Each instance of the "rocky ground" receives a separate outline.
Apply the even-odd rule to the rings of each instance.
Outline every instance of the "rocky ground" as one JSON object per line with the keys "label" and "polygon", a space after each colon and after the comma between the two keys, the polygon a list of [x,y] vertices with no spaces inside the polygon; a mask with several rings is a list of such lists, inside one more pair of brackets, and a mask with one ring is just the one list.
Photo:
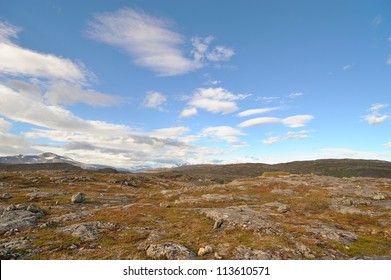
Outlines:
{"label": "rocky ground", "polygon": [[184,175],[174,177],[151,174],[101,173],[97,172],[52,170],[48,171],[0,171],[0,259],[357,259],[391,259],[391,179],[367,178],[340,178],[311,175],[278,175],[269,172],[267,176],[239,179],[228,182],[221,182]]}

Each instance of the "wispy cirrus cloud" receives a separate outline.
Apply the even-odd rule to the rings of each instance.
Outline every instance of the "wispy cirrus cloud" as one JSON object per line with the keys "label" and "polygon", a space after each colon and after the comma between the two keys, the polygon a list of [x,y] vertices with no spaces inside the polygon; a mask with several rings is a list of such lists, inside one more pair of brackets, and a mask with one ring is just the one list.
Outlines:
{"label": "wispy cirrus cloud", "polygon": [[193,48],[186,56],[185,47],[186,39],[175,30],[175,25],[173,21],[166,18],[162,18],[147,14],[140,10],[125,8],[112,13],[104,13],[96,15],[93,20],[89,21],[87,32],[88,36],[98,41],[121,48],[129,54],[137,65],[150,69],[160,76],[174,76],[184,74],[205,67],[204,62],[209,61],[216,62],[229,60],[234,54],[233,49],[222,46],[217,46],[209,50],[211,42],[215,39],[212,35],[204,38],[200,37],[194,37],[191,39]]}
{"label": "wispy cirrus cloud", "polygon": [[52,54],[46,54],[30,50],[19,46],[13,43],[12,40],[16,38],[20,29],[5,22],[0,22],[0,75],[14,76],[26,76],[38,78],[64,80],[70,82],[82,83],[86,81],[89,74],[88,73],[83,65],[74,62],[69,59],[62,58]]}
{"label": "wispy cirrus cloud", "polygon": [[95,91],[95,90],[83,88],[81,85],[62,82],[55,82],[50,85],[44,95],[46,99],[50,104],[57,105],[73,105],[79,103],[83,103],[94,106],[103,107],[107,107],[119,104],[122,100],[120,98],[106,94]]}
{"label": "wispy cirrus cloud", "polygon": [[262,117],[250,119],[243,122],[238,125],[238,127],[248,127],[271,124],[280,123],[288,127],[294,128],[301,127],[305,126],[309,121],[313,119],[313,115],[294,115],[296,116],[291,116],[286,118],[266,117]]}
{"label": "wispy cirrus cloud", "polygon": [[[18,33],[22,30],[5,22],[0,22],[0,76],[5,77],[7,80],[3,83],[26,96],[29,95],[35,95],[38,99],[42,98],[42,93],[45,92],[45,97],[48,102],[54,105],[62,104],[65,105],[73,105],[80,102],[94,106],[111,106],[119,103],[120,100],[116,97],[95,91],[89,88],[89,79],[95,76],[89,71],[80,63],[75,63],[74,61],[51,54],[42,53],[32,50],[24,48],[11,41],[18,38]],[[33,80],[33,83],[29,84],[24,80]]]}
{"label": "wispy cirrus cloud", "polygon": [[282,121],[278,118],[274,117],[258,117],[260,118],[256,118],[250,119],[240,123],[238,126],[238,127],[242,127],[242,128],[255,126],[272,124],[276,123],[280,123]]}
{"label": "wispy cirrus cloud", "polygon": [[251,109],[243,111],[237,114],[237,116],[242,117],[244,117],[257,114],[261,114],[273,111],[282,109],[284,107],[269,107],[267,108]]}
{"label": "wispy cirrus cloud", "polygon": [[280,136],[275,136],[271,135],[262,141],[263,144],[267,144],[268,145],[291,140],[302,139],[308,138],[310,133],[314,132],[314,130],[302,130],[300,131],[289,131],[284,134],[286,135]]}
{"label": "wispy cirrus cloud", "polygon": [[377,15],[377,16],[373,18],[372,23],[372,25],[376,26],[376,27],[380,25],[383,21],[383,19],[382,15]]}
{"label": "wispy cirrus cloud", "polygon": [[364,120],[368,122],[368,124],[373,125],[379,124],[385,121],[389,118],[389,115],[380,113],[380,110],[388,106],[387,104],[375,104],[371,106],[371,108],[367,110],[370,112],[368,115],[364,116]]}
{"label": "wispy cirrus cloud", "polygon": [[312,115],[297,115],[289,117],[288,117],[281,120],[282,124],[289,127],[294,128],[306,126],[306,124],[314,118]]}

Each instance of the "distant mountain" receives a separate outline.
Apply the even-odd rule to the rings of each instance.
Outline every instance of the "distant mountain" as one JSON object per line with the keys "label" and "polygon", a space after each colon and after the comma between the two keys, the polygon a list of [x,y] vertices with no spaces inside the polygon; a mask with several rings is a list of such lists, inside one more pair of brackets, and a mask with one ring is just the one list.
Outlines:
{"label": "distant mountain", "polygon": [[[20,155],[12,156],[0,157],[0,164],[11,165],[28,165],[37,164],[37,168],[46,168],[50,167],[46,164],[51,164],[57,163],[56,168],[60,168],[62,166],[65,168],[69,165],[75,166],[83,169],[92,170],[97,170],[107,168],[111,168],[113,167],[102,165],[97,165],[87,164],[73,160],[72,158],[62,156],[52,153],[47,152],[37,155]],[[68,165],[57,165],[61,163]],[[30,170],[33,167],[29,167]],[[41,165],[45,164],[47,165]]]}

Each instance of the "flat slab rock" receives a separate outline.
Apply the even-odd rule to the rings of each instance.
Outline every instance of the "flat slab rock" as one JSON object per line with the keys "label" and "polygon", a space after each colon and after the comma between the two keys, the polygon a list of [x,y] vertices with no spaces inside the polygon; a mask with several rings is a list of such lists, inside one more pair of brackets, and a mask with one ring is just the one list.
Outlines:
{"label": "flat slab rock", "polygon": [[0,233],[13,229],[18,229],[23,228],[32,227],[36,225],[37,217],[38,219],[37,215],[29,211],[25,210],[15,210],[13,211],[6,211],[1,214],[0,219]]}
{"label": "flat slab rock", "polygon": [[348,246],[350,245],[358,239],[357,235],[351,232],[337,228],[335,225],[319,224],[311,226],[304,226],[303,228],[310,232],[328,239],[336,241]]}
{"label": "flat slab rock", "polygon": [[196,257],[195,253],[183,245],[174,243],[167,242],[165,243],[157,244],[153,244],[149,245],[146,251],[147,256],[154,259],[158,259],[179,260],[192,260],[196,258]]}
{"label": "flat slab rock", "polygon": [[269,254],[260,250],[254,250],[243,245],[239,245],[241,246],[236,247],[233,253],[234,257],[234,259],[239,260],[271,260],[272,258],[273,257]]}
{"label": "flat slab rock", "polygon": [[115,227],[114,225],[110,223],[106,223],[95,221],[91,222],[87,222],[83,223],[75,224],[58,229],[59,232],[70,234],[75,237],[79,238],[83,241],[94,240],[98,239],[100,237],[100,233],[102,229],[111,229]]}
{"label": "flat slab rock", "polygon": [[278,224],[270,220],[270,216],[269,215],[253,209],[247,206],[231,206],[233,207],[221,208],[212,208],[200,209],[200,212],[204,214],[208,217],[212,219],[217,223],[220,223],[220,226],[235,227],[239,227],[243,229],[251,229],[258,230],[262,231],[266,233],[278,233]]}

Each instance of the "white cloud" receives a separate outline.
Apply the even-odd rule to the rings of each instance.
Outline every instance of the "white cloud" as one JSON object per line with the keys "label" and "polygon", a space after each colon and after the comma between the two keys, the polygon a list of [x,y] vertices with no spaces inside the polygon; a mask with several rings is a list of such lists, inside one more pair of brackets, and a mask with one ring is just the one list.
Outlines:
{"label": "white cloud", "polygon": [[293,92],[289,94],[288,97],[289,98],[293,99],[304,95],[302,92]]}
{"label": "white cloud", "polygon": [[121,9],[116,12],[100,14],[95,16],[94,20],[89,22],[88,34],[92,38],[105,43],[119,47],[131,55],[134,59],[136,64],[145,67],[154,71],[159,75],[166,76],[180,75],[202,67],[201,63],[186,58],[182,52],[181,47],[184,43],[184,38],[178,33],[173,30],[173,22],[167,19],[158,18],[133,9]]}
{"label": "white cloud", "polygon": [[282,107],[268,107],[270,108],[266,108],[252,109],[243,111],[238,114],[237,115],[237,116],[242,117],[250,116],[251,115],[260,114],[273,111],[282,109]]}
{"label": "white cloud", "polygon": [[204,38],[198,37],[191,38],[193,48],[190,52],[194,58],[187,57],[183,50],[186,42],[184,37],[174,30],[174,23],[170,20],[149,15],[142,11],[128,8],[126,9],[121,9],[113,13],[97,14],[93,20],[89,22],[89,26],[87,33],[91,38],[120,48],[124,50],[133,57],[136,64],[149,69],[161,76],[172,76],[184,74],[204,67],[204,61],[225,61],[230,59],[235,54],[232,49],[227,47],[217,46],[210,51],[208,50],[214,37],[210,36]]}
{"label": "white cloud", "polygon": [[227,47],[221,46],[216,46],[212,51],[206,54],[206,58],[211,61],[217,62],[222,61],[226,61],[230,59],[235,53],[233,49]]}
{"label": "white cloud", "polygon": [[87,77],[87,72],[82,65],[74,63],[70,60],[59,57],[52,54],[45,54],[29,50],[18,46],[10,42],[11,37],[17,38],[18,29],[3,22],[0,22],[0,75],[17,76],[28,76],[38,78],[42,78],[64,80],[71,82],[85,82]]}
{"label": "white cloud", "polygon": [[386,105],[388,104],[375,104],[371,106],[371,108],[367,111],[370,111],[370,113],[364,117],[364,120],[368,122],[369,124],[374,125],[379,124],[383,122],[389,118],[389,115],[383,114],[380,113],[380,110],[388,106]]}
{"label": "white cloud", "polygon": [[191,108],[187,108],[183,109],[181,113],[180,112],[180,117],[183,118],[190,117],[195,115],[199,112],[198,111],[196,108],[192,107]]}
{"label": "white cloud", "polygon": [[149,108],[153,108],[158,109],[161,111],[163,111],[164,110],[163,105],[166,103],[167,99],[164,95],[158,92],[152,91],[150,92],[148,92],[145,98],[144,103],[145,107]]}
{"label": "white cloud", "polygon": [[308,133],[314,132],[314,130],[302,130],[300,131],[290,131],[286,132],[284,136],[272,136],[272,135],[262,141],[263,144],[274,144],[280,142],[299,139],[304,139],[309,137]]}
{"label": "white cloud", "polygon": [[6,132],[12,127],[12,123],[9,122],[4,119],[5,118],[0,118],[0,133],[5,132]]}
{"label": "white cloud", "polygon": [[314,118],[312,115],[296,115],[294,116],[288,117],[281,120],[283,124],[287,126],[292,128],[301,127],[305,126],[308,122]]}
{"label": "white cloud", "polygon": [[236,147],[245,145],[245,143],[240,140],[237,136],[244,135],[244,134],[241,130],[228,126],[217,126],[215,127],[208,127],[203,129],[201,134],[203,137],[208,136],[210,136],[215,139],[219,141],[225,141],[232,145],[236,146]]}
{"label": "white cloud", "polygon": [[260,118],[255,118],[247,120],[239,124],[238,127],[247,127],[263,125],[271,124],[280,122],[280,120],[279,118],[271,117],[258,117]]}
{"label": "white cloud", "polygon": [[296,115],[294,116],[293,116],[282,119],[274,117],[262,117],[250,119],[243,122],[238,125],[238,127],[247,127],[277,123],[281,123],[285,125],[286,126],[293,128],[305,126],[309,121],[313,119],[313,115]]}
{"label": "white cloud", "polygon": [[150,136],[160,138],[176,138],[180,136],[189,132],[189,128],[181,126],[177,127],[165,128],[157,129],[147,134]]}
{"label": "white cloud", "polygon": [[20,32],[20,28],[17,27],[9,24],[6,22],[1,22],[0,20],[0,42],[7,42],[9,43],[11,38],[17,38],[17,34]]}
{"label": "white cloud", "polygon": [[214,113],[221,113],[226,114],[231,113],[239,109],[235,101],[243,99],[247,97],[248,95],[239,94],[237,95],[230,92],[223,88],[219,87],[220,88],[198,88],[190,99],[188,105],[193,108],[199,108]]}
{"label": "white cloud", "polygon": [[391,142],[389,142],[385,144],[385,146],[391,148]]}
{"label": "white cloud", "polygon": [[116,105],[120,103],[120,99],[115,97],[89,89],[85,89],[81,87],[81,85],[62,82],[52,83],[49,88],[45,95],[46,100],[53,105],[57,105],[61,104],[66,105],[73,105],[79,102],[94,106],[102,106],[100,107]]}
{"label": "white cloud", "polygon": [[391,64],[391,55],[389,55],[386,63],[389,64]]}
{"label": "white cloud", "polygon": [[29,98],[5,86],[0,84],[0,114],[12,120],[23,122],[51,129],[56,129],[70,131],[89,132],[94,131],[104,133],[110,132],[115,135],[119,130],[124,130],[124,126],[108,124],[108,123],[100,121],[90,121],[81,119],[73,115],[70,111],[58,106],[48,105],[34,98]]}
{"label": "white cloud", "polygon": [[255,99],[258,100],[262,102],[267,104],[268,103],[276,102],[281,98],[274,96],[260,96]]}
{"label": "white cloud", "polygon": [[262,142],[263,144],[267,144],[268,145],[277,143],[282,141],[281,137],[277,136],[269,136],[269,137],[263,140]]}

